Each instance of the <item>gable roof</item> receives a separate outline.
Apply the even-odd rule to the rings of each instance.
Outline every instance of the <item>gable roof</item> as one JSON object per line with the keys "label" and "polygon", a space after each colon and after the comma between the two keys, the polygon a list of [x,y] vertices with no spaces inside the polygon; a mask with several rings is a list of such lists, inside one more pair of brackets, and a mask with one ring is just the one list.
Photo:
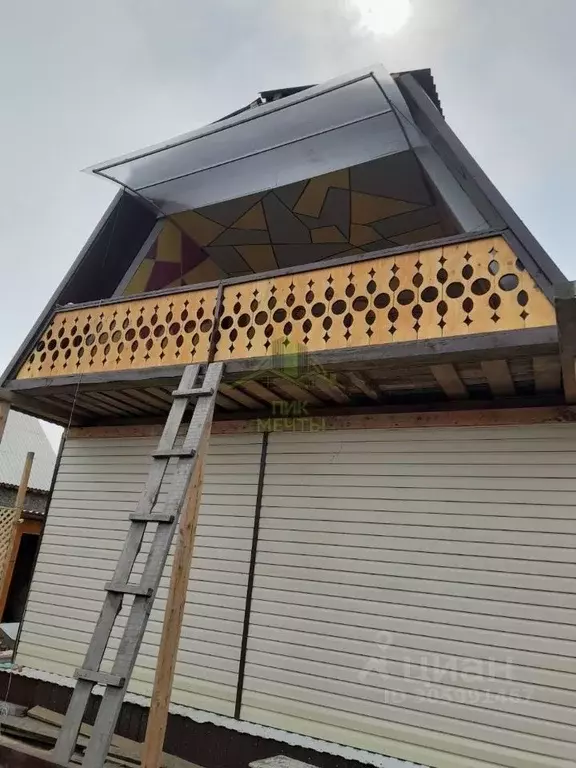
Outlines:
{"label": "gable roof", "polygon": [[27,452],[31,451],[35,453],[29,484],[30,489],[49,492],[56,461],[56,455],[38,419],[10,410],[3,436],[0,442],[0,485],[19,486]]}

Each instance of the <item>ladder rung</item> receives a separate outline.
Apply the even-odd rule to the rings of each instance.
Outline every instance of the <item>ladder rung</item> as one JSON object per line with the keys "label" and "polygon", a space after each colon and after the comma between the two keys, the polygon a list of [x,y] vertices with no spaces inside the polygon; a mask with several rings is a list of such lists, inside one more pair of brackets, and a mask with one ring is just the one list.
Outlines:
{"label": "ladder rung", "polygon": [[120,583],[109,582],[105,584],[105,589],[109,592],[121,594],[133,594],[131,595],[150,597],[153,593],[153,589],[150,587],[144,587],[138,584]]}
{"label": "ladder rung", "polygon": [[175,390],[171,393],[173,398],[188,398],[202,396],[211,396],[215,393],[213,388],[201,388],[194,388],[186,390]]}
{"label": "ladder rung", "polygon": [[190,458],[194,457],[196,453],[196,449],[170,449],[172,450],[158,451],[154,452],[151,456],[155,459],[184,458]]}
{"label": "ladder rung", "polygon": [[[223,363],[209,363],[205,377],[199,386],[200,364],[187,365],[180,382],[173,394],[173,400],[154,459],[165,459],[161,464],[155,461],[151,465],[141,499],[130,518],[131,523],[163,522],[173,524],[159,526],[155,534],[155,541],[146,554],[144,569],[140,584],[130,584],[131,573],[141,549],[145,527],[131,524],[115,572],[106,588],[103,606],[88,646],[82,668],[76,670],[77,683],[51,757],[54,764],[69,766],[93,685],[104,685],[104,691],[92,733],[83,758],[83,763],[91,768],[103,766],[129,681],[148,622],[155,594],[158,588],[173,539],[180,510],[186,499],[188,478],[192,472],[194,461],[210,431],[215,401],[224,368]],[[135,600],[124,627],[111,672],[99,672],[100,661],[109,649],[118,613],[126,594],[142,596]],[[168,488],[168,502],[161,504],[157,502],[165,478],[168,460],[174,458],[188,460],[179,463]],[[193,411],[183,440],[179,443],[177,438],[187,410]]]}
{"label": "ladder rung", "polygon": [[83,680],[100,685],[116,687],[120,688],[125,684],[125,677],[118,675],[94,670],[80,669],[76,669],[74,675],[75,678],[79,680]]}
{"label": "ladder rung", "polygon": [[172,523],[175,517],[174,514],[166,513],[157,513],[145,514],[133,513],[129,515],[130,522],[153,523]]}

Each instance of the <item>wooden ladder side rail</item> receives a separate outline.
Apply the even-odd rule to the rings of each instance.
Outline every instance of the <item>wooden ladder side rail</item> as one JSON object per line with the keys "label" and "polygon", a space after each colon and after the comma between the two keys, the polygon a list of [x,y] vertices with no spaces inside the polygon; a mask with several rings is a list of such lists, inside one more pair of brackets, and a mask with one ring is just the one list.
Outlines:
{"label": "wooden ladder side rail", "polygon": [[[90,695],[95,685],[105,685],[105,690],[82,764],[86,768],[101,768],[105,760],[146,627],[187,492],[198,461],[198,454],[208,439],[217,392],[223,369],[223,363],[210,363],[202,385],[197,387],[200,365],[186,366],[178,389],[173,393],[174,401],[153,459],[148,478],[134,514],[130,516],[131,524],[111,582],[106,585],[106,596],[81,669],[75,672],[77,680],[62,728],[51,757],[54,762],[64,765],[69,764]],[[102,672],[100,668],[114,624],[126,594],[135,595],[110,673]],[[128,583],[149,522],[158,525],[138,584]],[[161,514],[154,512],[168,463],[174,457],[177,461]],[[178,450],[174,447],[187,406],[191,399],[196,399],[194,410],[182,447]]]}
{"label": "wooden ladder side rail", "polygon": [[141,764],[141,768],[160,768],[162,753],[168,718],[169,708],[185,607],[201,497],[204,465],[209,437],[205,435],[202,441],[188,494],[185,510],[181,516],[175,551],[159,649]]}

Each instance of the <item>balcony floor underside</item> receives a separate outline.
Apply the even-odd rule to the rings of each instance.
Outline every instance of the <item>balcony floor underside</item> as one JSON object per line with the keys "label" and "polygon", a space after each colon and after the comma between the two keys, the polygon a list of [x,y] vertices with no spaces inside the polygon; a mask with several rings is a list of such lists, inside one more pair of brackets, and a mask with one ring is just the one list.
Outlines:
{"label": "balcony floor underside", "polygon": [[[260,358],[227,362],[217,402],[215,419],[227,419],[328,414],[337,410],[342,413],[355,411],[410,410],[417,408],[473,407],[500,404],[558,404],[563,402],[561,373],[556,327],[463,336],[447,339],[327,352],[287,358],[272,366],[270,360]],[[16,408],[64,425],[87,426],[102,424],[152,423],[164,420],[172,403],[171,393],[178,385],[183,366],[135,371],[114,371],[104,374],[11,381],[4,393]]]}

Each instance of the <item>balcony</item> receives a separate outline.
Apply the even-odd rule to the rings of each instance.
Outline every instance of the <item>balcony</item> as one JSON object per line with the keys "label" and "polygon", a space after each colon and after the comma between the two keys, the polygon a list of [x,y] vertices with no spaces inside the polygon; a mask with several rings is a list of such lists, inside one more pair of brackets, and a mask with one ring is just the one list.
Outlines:
{"label": "balcony", "polygon": [[[250,278],[246,277],[123,299],[61,308],[54,315],[6,387],[28,412],[72,424],[116,423],[126,419],[156,419],[167,412],[184,364],[226,361],[226,371],[218,401],[218,411],[228,418],[271,409],[279,402],[296,400],[320,410],[329,405],[388,408],[466,399],[485,402],[497,398],[545,396],[561,403],[561,379],[554,305],[519,262],[506,239],[499,233],[467,240],[462,237],[397,249],[384,255],[354,256]],[[296,366],[296,376],[285,372],[287,356]]]}
{"label": "balcony", "polygon": [[198,288],[84,307],[73,306],[57,312],[17,374],[18,380],[143,369],[208,361],[212,338],[215,342],[214,360],[225,361],[272,357],[281,345],[311,353],[362,348],[475,334],[551,326],[556,323],[553,306],[522,267],[502,236],[326,266],[259,279],[225,281],[222,285],[220,320],[214,339],[215,318],[219,301],[219,287]]}

